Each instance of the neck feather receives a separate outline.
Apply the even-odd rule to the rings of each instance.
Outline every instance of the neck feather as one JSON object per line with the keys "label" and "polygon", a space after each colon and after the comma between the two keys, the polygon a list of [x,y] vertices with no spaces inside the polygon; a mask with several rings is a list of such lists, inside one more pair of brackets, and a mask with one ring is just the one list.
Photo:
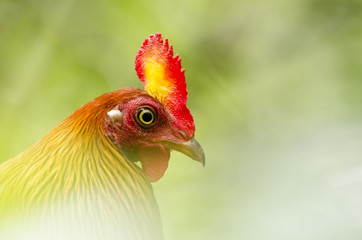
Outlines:
{"label": "neck feather", "polygon": [[0,210],[4,208],[9,209],[15,208],[39,209],[46,205],[53,209],[56,201],[59,205],[74,204],[74,208],[79,209],[79,199],[81,199],[81,205],[94,206],[95,201],[98,208],[102,204],[101,214],[120,216],[131,216],[131,222],[137,222],[144,218],[153,221],[159,218],[157,206],[155,202],[151,185],[140,169],[125,158],[122,154],[112,143],[104,133],[104,115],[118,103],[124,94],[129,94],[130,90],[124,92],[118,91],[111,93],[105,94],[81,107],[72,114],[40,140],[22,153],[2,165],[0,171]]}

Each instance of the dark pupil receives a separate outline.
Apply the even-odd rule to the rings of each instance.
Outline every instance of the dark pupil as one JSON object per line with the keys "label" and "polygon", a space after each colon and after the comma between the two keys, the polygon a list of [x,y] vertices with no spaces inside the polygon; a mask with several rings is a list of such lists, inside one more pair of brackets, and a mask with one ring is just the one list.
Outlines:
{"label": "dark pupil", "polygon": [[147,123],[151,122],[153,118],[153,115],[149,112],[145,112],[142,116],[142,120]]}

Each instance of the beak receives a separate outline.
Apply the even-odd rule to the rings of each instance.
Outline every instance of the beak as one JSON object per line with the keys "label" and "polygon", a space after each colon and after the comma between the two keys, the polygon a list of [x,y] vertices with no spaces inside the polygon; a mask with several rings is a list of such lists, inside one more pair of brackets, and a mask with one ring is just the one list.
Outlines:
{"label": "beak", "polygon": [[196,161],[202,163],[204,167],[205,165],[205,157],[204,152],[200,144],[193,138],[192,138],[188,141],[184,142],[180,142],[169,140],[160,140],[161,143],[167,148],[178,151],[182,153]]}

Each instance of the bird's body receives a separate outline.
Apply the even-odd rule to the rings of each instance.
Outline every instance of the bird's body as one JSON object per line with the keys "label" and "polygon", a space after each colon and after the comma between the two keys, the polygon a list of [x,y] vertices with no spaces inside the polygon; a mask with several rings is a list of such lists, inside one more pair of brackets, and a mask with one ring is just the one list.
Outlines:
{"label": "bird's body", "polygon": [[[123,89],[111,93],[105,94],[78,109],[39,141],[22,153],[2,165],[0,169],[0,203],[2,216],[7,213],[15,217],[14,221],[35,223],[40,221],[44,236],[52,235],[58,237],[64,235],[69,237],[74,230],[72,224],[79,224],[77,236],[81,239],[103,239],[105,231],[112,238],[121,235],[128,236],[137,233],[145,234],[136,239],[161,239],[160,220],[158,211],[151,186],[145,175],[117,149],[107,137],[104,131],[104,120],[108,109],[112,109],[128,94],[139,91],[132,89]],[[60,219],[68,223],[57,230],[55,226]],[[35,233],[36,229],[29,229],[25,225],[23,230]],[[81,222],[73,218],[82,218]],[[102,231],[97,234],[97,228]],[[44,227],[45,222],[50,226]],[[143,227],[140,223],[145,223]]]}
{"label": "bird's body", "polygon": [[[204,161],[202,149],[193,138],[194,128],[192,117],[186,107],[186,90],[180,94],[182,102],[178,105],[164,94],[160,97],[156,91],[157,97],[145,87],[146,91],[137,89],[127,88],[104,94],[82,106],[37,142],[14,158],[0,165],[0,239],[72,239],[83,240],[100,239],[159,240],[163,239],[161,220],[150,181],[157,181],[164,173],[167,168],[171,148],[177,150],[199,161]],[[168,47],[167,40],[165,45],[159,45],[161,36],[156,34],[146,41],[141,50],[154,52],[157,47]],[[136,60],[136,69],[145,69],[147,78],[142,81],[155,81],[154,76],[146,72],[149,60],[141,61],[142,66],[138,65]],[[142,163],[142,169],[136,165],[137,160]],[[174,61],[172,49],[171,59],[168,55],[168,61]],[[153,84],[153,92],[157,85]],[[164,64],[163,59],[159,64]]]}

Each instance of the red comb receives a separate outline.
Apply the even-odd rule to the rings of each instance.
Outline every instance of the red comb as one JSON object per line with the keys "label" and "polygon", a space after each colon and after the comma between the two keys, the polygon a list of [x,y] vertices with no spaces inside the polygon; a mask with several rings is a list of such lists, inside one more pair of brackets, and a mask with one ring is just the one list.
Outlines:
{"label": "red comb", "polygon": [[188,135],[193,136],[195,128],[193,118],[189,110],[186,106],[187,96],[186,84],[184,72],[181,65],[181,60],[178,55],[174,56],[173,47],[168,44],[168,38],[164,42],[160,33],[155,33],[145,40],[138,53],[135,60],[135,68],[138,76],[143,83],[145,91],[165,105],[176,119],[176,123],[180,127],[188,132]]}

